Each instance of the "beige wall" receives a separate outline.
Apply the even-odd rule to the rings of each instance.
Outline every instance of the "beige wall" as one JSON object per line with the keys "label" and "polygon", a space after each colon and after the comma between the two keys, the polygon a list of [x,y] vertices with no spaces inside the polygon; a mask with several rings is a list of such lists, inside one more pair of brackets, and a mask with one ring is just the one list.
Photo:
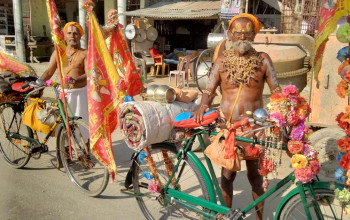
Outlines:
{"label": "beige wall", "polygon": [[105,21],[107,21],[108,13],[109,10],[112,9],[116,9],[117,7],[117,0],[104,0],[104,9]]}
{"label": "beige wall", "polygon": [[46,27],[46,30],[47,36],[51,38],[51,30],[50,26],[47,12],[46,1],[44,0],[32,0],[32,23],[33,35],[36,36],[42,36],[44,35],[43,30],[43,25],[47,26]]}

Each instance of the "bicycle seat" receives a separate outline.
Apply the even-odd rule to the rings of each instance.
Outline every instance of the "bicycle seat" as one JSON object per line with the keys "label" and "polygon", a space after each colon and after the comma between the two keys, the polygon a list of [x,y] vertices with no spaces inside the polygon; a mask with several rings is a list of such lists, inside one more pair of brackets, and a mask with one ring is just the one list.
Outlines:
{"label": "bicycle seat", "polygon": [[17,82],[13,84],[12,84],[11,88],[13,88],[11,89],[18,92],[22,92],[24,93],[29,91],[30,90],[34,88],[30,86],[22,87],[27,83],[23,82]]}
{"label": "bicycle seat", "polygon": [[199,123],[195,123],[193,115],[191,118],[190,115],[194,113],[192,112],[184,112],[176,116],[173,121],[173,125],[176,127],[189,128],[194,128],[209,124],[213,122],[219,117],[219,113],[215,110],[211,110],[203,114],[203,120]]}

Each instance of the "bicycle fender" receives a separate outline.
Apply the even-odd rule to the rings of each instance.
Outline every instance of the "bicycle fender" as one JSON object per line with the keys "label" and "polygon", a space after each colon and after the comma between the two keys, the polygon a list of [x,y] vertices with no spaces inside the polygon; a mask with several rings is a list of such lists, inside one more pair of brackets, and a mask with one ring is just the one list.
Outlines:
{"label": "bicycle fender", "polygon": [[[339,189],[343,189],[344,187],[345,186],[341,184],[336,182],[329,182],[319,181],[321,182],[316,182],[312,183],[313,190],[314,189],[334,189],[338,188]],[[283,208],[289,199],[297,194],[299,194],[299,192],[298,188],[294,188],[293,190],[286,195],[280,203],[276,211],[275,218],[275,220],[278,220],[278,218]]]}
{"label": "bicycle fender", "polygon": [[216,203],[216,196],[213,184],[209,174],[207,170],[202,163],[198,157],[191,151],[187,152],[187,157],[191,159],[192,161],[196,166],[201,174],[208,189],[208,190],[210,201]]}
{"label": "bicycle fender", "polygon": [[129,170],[127,174],[125,179],[124,186],[126,189],[130,189],[133,187],[129,187],[132,185],[133,181],[133,175],[136,164],[137,156],[138,158],[139,153],[133,153],[132,156],[131,161],[131,165]]}

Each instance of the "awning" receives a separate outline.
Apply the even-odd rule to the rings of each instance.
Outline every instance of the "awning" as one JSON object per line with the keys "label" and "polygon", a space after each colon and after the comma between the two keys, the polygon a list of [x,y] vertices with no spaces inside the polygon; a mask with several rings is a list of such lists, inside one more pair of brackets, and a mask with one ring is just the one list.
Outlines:
{"label": "awning", "polygon": [[134,11],[130,11],[120,14],[123,15],[141,17],[145,17],[157,19],[164,19],[162,20],[171,19],[217,19],[219,16],[221,5],[221,1],[208,1],[186,2],[160,2],[143,9],[139,9]]}
{"label": "awning", "polygon": [[263,0],[264,2],[272,7],[278,11],[281,12],[282,7],[282,3],[280,1],[276,0]]}

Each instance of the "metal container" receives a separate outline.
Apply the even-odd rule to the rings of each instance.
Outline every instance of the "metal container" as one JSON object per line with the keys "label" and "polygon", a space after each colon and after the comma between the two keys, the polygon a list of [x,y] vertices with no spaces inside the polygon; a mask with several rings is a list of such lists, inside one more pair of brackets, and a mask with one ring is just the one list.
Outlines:
{"label": "metal container", "polygon": [[215,48],[222,39],[224,39],[224,33],[209,33],[207,40],[207,48],[210,49],[215,49]]}
{"label": "metal container", "polygon": [[147,87],[146,91],[147,99],[148,100],[154,100],[155,89],[160,85],[150,85],[152,86]]}
{"label": "metal container", "polygon": [[156,88],[154,94],[154,100],[163,103],[169,103],[174,102],[176,97],[176,93],[175,90],[166,85],[161,85]]}

